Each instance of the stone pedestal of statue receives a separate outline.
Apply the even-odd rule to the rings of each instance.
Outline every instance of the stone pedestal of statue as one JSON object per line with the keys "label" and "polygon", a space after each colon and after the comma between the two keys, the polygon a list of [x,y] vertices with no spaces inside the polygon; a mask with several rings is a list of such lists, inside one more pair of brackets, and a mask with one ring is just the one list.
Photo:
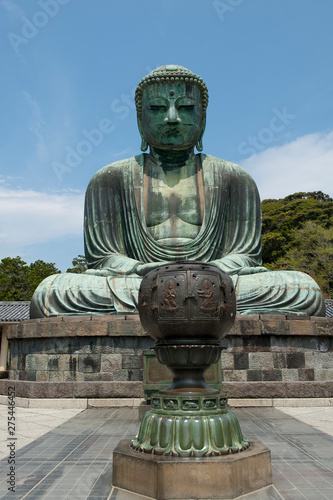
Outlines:
{"label": "stone pedestal of statue", "polygon": [[[155,360],[154,365],[146,363],[142,353],[153,346],[153,341],[142,328],[138,315],[121,316],[103,315],[87,315],[27,320],[7,327],[7,335],[10,342],[9,380],[0,379],[0,394],[8,395],[8,386],[15,385],[17,398],[96,398],[100,399],[133,398],[138,401],[146,394],[146,402],[161,385],[164,389],[171,383],[172,375],[169,369]],[[223,388],[231,401],[231,406],[283,405],[288,398],[321,398],[320,404],[327,404],[333,396],[333,353],[332,348],[333,318],[304,317],[275,315],[237,316],[235,322],[224,341],[225,348],[221,355]],[[214,371],[207,378],[208,370],[204,376],[209,384],[219,382]]]}

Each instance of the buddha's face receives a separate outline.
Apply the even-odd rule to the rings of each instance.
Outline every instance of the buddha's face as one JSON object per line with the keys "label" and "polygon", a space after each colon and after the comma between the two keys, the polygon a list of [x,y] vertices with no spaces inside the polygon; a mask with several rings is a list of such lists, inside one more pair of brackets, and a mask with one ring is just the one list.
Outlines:
{"label": "buddha's face", "polygon": [[148,144],[152,147],[162,149],[181,150],[189,148],[194,146],[198,140],[201,134],[203,126],[203,118],[201,98],[199,88],[195,85],[178,82],[168,82],[152,84],[145,88],[143,92],[142,103],[142,111],[140,123],[142,132]]}

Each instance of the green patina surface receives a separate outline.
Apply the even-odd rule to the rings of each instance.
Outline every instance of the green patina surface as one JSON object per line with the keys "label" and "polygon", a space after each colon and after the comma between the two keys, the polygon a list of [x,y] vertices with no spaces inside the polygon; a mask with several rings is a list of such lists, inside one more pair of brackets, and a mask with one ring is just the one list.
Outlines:
{"label": "green patina surface", "polygon": [[88,270],[82,274],[63,274],[50,276],[39,285],[32,300],[31,317],[83,314],[119,314],[137,311],[138,292],[142,278],[145,274],[163,263],[186,259],[212,263],[230,275],[236,288],[238,314],[262,313],[294,314],[314,316],[325,316],[325,306],[319,287],[310,277],[303,273],[289,271],[271,272],[261,266],[261,211],[258,190],[252,178],[238,165],[201,153],[195,155],[194,148],[201,152],[208,100],[207,87],[201,78],[181,66],[171,65],[158,68],[141,80],[136,93],[139,132],[142,140],[141,149],[147,153],[111,164],[101,169],[93,177],[86,191],[84,232]]}
{"label": "green patina surface", "polygon": [[[171,385],[173,377],[171,370],[165,365],[158,362],[155,352],[152,349],[143,351],[143,389],[145,393],[146,400],[151,400],[151,395],[157,391],[165,389]],[[220,360],[210,366],[205,373],[205,379],[209,386],[220,391],[222,388],[222,377],[221,364]]]}
{"label": "green patina surface", "polygon": [[249,447],[249,442],[243,435],[236,417],[228,408],[226,395],[217,391],[215,393],[202,395],[198,393],[178,394],[173,395],[157,393],[152,396],[152,406],[150,411],[146,413],[141,423],[139,434],[132,442],[131,446],[138,451],[160,455],[168,455],[184,457],[203,457],[240,452]]}

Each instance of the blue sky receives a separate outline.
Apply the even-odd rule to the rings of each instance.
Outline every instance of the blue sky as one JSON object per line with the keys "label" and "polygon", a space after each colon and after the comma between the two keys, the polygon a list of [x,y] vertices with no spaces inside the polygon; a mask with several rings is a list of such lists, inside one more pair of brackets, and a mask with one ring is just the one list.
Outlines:
{"label": "blue sky", "polygon": [[204,138],[204,152],[243,165],[257,182],[262,198],[280,198],[295,192],[321,190],[333,197],[333,97],[332,32],[333,4],[331,0],[64,0],[0,0],[1,66],[0,231],[0,258],[19,255],[29,263],[39,259],[55,263],[64,272],[74,257],[83,251],[83,202],[85,189],[92,175],[105,164],[140,153],[140,139],[137,129],[133,93],[139,80],[155,67],[165,64],[181,64],[204,78],[208,86],[210,98],[207,114],[207,126]]}

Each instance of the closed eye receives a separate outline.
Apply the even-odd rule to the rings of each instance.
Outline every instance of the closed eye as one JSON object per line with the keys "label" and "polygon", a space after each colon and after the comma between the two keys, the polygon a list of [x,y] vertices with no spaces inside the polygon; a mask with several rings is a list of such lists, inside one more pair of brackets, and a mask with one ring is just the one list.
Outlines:
{"label": "closed eye", "polygon": [[189,104],[182,104],[178,106],[178,110],[190,110],[194,109],[195,105]]}
{"label": "closed eye", "polygon": [[150,105],[149,108],[150,110],[155,111],[167,111],[167,110],[166,106],[160,105]]}

